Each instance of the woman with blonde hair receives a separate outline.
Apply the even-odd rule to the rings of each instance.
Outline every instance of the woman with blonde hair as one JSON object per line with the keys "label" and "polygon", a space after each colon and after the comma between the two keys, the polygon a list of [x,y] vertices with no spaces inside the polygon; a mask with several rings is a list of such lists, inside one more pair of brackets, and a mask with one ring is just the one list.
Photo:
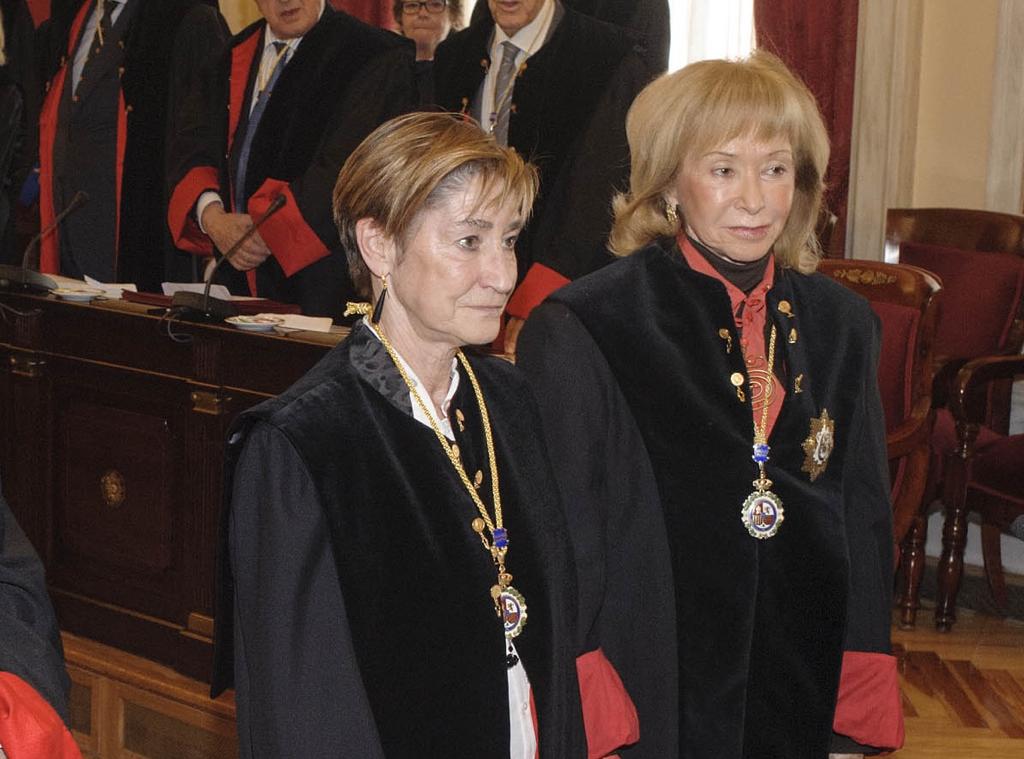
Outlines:
{"label": "woman with blonde hair", "polygon": [[632,163],[629,191],[616,198],[610,246],[621,260],[557,292],[529,318],[519,342],[518,360],[534,387],[577,552],[582,625],[616,665],[639,710],[642,740],[628,757],[805,758],[873,753],[902,744],[902,720],[897,676],[889,639],[893,555],[884,426],[876,379],[880,327],[866,302],[814,271],[818,247],[813,235],[829,152],[826,132],[812,95],[776,57],[760,52],[743,61],[703,61],[655,81],[636,98],[626,122]]}

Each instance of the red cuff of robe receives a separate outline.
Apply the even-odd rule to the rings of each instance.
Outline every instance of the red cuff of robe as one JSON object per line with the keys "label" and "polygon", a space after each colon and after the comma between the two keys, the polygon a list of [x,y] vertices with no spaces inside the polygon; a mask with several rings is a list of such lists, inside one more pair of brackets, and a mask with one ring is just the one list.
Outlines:
{"label": "red cuff of robe", "polygon": [[847,651],[843,659],[839,691],[833,729],[836,733],[846,736],[863,745],[884,749],[899,749],[904,743],[904,727],[901,696],[899,687],[896,658],[887,654]]}
{"label": "red cuff of robe", "polygon": [[169,201],[167,217],[169,228],[176,247],[189,252],[202,255],[213,255],[213,244],[209,237],[201,231],[193,213],[197,202],[203,192],[208,191],[220,192],[217,172],[213,167],[200,166],[191,169],[175,187]]}
{"label": "red cuff of robe", "polygon": [[284,207],[262,225],[259,233],[277,260],[286,276],[290,276],[329,254],[329,250],[304,219],[292,191],[285,181],[267,179],[247,202],[247,210],[254,220],[261,216],[280,193],[287,199]]}
{"label": "red cuff of robe", "polygon": [[637,742],[640,736],[638,716],[635,707],[616,670],[600,648],[583,654],[576,659],[576,663],[589,759],[597,759],[608,756],[618,749]]}
{"label": "red cuff of robe", "polygon": [[11,673],[3,672],[0,676],[0,744],[11,759],[22,757],[45,757],[49,759],[81,759],[81,755],[70,732],[54,709],[27,683]]}
{"label": "red cuff of robe", "polygon": [[507,306],[507,312],[510,316],[525,320],[533,309],[542,302],[552,292],[567,284],[570,280],[552,269],[542,264],[533,264],[529,269],[525,277],[513,294]]}

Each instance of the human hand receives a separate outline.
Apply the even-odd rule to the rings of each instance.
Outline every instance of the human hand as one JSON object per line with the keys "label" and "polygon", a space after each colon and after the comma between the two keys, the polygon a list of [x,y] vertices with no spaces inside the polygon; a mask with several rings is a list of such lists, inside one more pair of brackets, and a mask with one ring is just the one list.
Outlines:
{"label": "human hand", "polygon": [[504,341],[504,351],[506,355],[514,358],[519,334],[526,320],[510,316],[507,321],[505,326]]}
{"label": "human hand", "polygon": [[[253,224],[252,218],[249,214],[227,213],[219,203],[213,203],[203,211],[202,224],[208,235],[218,249],[223,253],[229,250],[250,230]],[[230,257],[229,263],[239,271],[246,271],[256,268],[271,255],[270,249],[257,231]]]}

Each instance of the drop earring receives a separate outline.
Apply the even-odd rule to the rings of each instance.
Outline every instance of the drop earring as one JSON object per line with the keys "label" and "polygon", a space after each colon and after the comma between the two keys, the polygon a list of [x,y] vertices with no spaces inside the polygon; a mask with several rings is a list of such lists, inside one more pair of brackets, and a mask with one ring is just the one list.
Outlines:
{"label": "drop earring", "polygon": [[372,324],[376,325],[380,321],[387,292],[387,273],[380,278],[382,286],[380,293],[373,308],[370,320]]}

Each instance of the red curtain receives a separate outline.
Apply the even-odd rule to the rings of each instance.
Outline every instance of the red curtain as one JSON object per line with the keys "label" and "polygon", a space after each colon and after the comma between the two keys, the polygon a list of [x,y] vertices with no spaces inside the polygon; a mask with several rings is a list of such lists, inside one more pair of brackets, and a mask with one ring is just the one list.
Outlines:
{"label": "red curtain", "polygon": [[857,40],[858,0],[754,0],[755,27],[758,47],[775,53],[802,79],[817,98],[831,141],[831,157],[826,178],[826,201],[828,208],[839,218],[832,241],[822,240],[830,257],[842,257],[845,240]]}
{"label": "red curtain", "polygon": [[329,0],[335,9],[344,11],[369,24],[388,29],[394,28],[394,24],[391,7],[393,3],[388,0]]}

